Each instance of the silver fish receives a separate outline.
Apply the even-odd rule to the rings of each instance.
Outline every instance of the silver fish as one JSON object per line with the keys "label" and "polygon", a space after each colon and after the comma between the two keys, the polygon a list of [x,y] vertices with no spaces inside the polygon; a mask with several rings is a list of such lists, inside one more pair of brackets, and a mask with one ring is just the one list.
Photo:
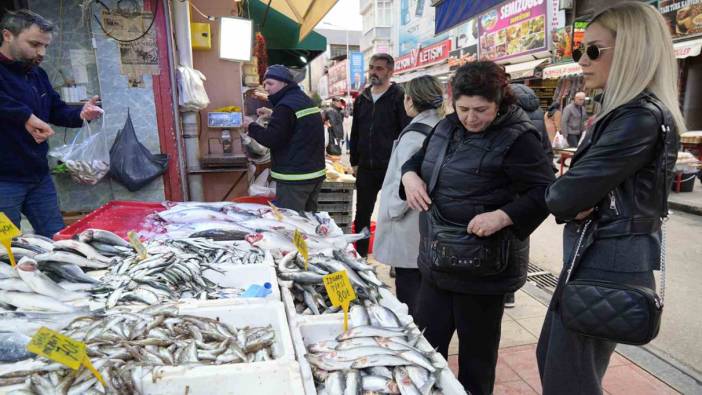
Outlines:
{"label": "silver fish", "polygon": [[29,286],[29,285],[22,280],[18,278],[7,278],[5,279],[0,279],[0,290],[13,291],[23,292],[30,293],[34,292]]}
{"label": "silver fish", "polygon": [[105,230],[99,229],[87,229],[79,234],[78,239],[85,243],[96,241],[107,244],[131,249],[131,245],[125,240],[113,233]]}
{"label": "silver fish", "polygon": [[62,262],[71,263],[83,268],[98,269],[104,269],[109,266],[107,263],[99,261],[90,260],[76,254],[60,251],[54,251],[44,254],[35,255],[34,259],[38,262]]}
{"label": "silver fish", "polygon": [[387,367],[394,366],[403,366],[408,364],[409,362],[405,359],[398,356],[390,355],[376,355],[360,358],[354,361],[351,367],[355,369],[363,369],[376,366],[383,366]]}
{"label": "silver fish", "polygon": [[330,373],[328,377],[325,382],[324,386],[327,392],[331,395],[343,395],[345,387],[345,379],[343,373],[339,371],[335,371],[337,372]]}
{"label": "silver fish", "polygon": [[392,373],[390,373],[390,377],[372,375],[362,376],[362,387],[363,391],[378,392],[388,394],[400,394],[399,389],[396,383],[392,377]]}
{"label": "silver fish", "polygon": [[112,259],[104,256],[99,253],[92,247],[88,244],[77,240],[61,240],[54,243],[54,251],[65,250],[75,251],[83,255],[89,260],[97,261],[102,262],[108,264],[112,262]]}
{"label": "silver fish", "polygon": [[9,291],[0,291],[0,302],[12,305],[18,308],[25,310],[63,312],[72,312],[77,311],[77,308],[63,303],[53,298],[43,295]]}
{"label": "silver fish", "polygon": [[401,329],[382,328],[370,326],[362,326],[360,327],[351,328],[349,331],[345,332],[337,337],[337,341],[341,341],[351,339],[355,337],[403,337],[407,334]]}
{"label": "silver fish", "polygon": [[9,362],[15,362],[31,358],[36,355],[25,350],[31,339],[31,338],[22,333],[12,332],[7,333],[0,333],[0,362],[6,363]]}
{"label": "silver fish", "polygon": [[356,370],[351,370],[345,373],[345,386],[343,394],[346,395],[361,395],[362,389],[361,377],[360,373]]}
{"label": "silver fish", "polygon": [[41,295],[45,295],[60,301],[69,301],[83,298],[85,295],[75,292],[68,291],[62,288],[38,270],[38,266],[36,262],[28,258],[24,258],[19,262],[17,264],[17,270],[20,277],[33,291]]}
{"label": "silver fish", "polygon": [[402,366],[397,366],[394,370],[394,377],[397,384],[402,395],[422,395],[419,391],[415,386],[412,381],[406,369]]}

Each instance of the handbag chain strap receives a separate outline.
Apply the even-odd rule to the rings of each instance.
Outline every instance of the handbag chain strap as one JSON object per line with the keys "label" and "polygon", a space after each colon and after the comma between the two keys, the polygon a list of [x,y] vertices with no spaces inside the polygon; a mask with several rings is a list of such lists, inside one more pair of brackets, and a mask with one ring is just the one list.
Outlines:
{"label": "handbag chain strap", "polygon": [[588,229],[592,222],[592,220],[587,220],[584,224],[579,230],[580,234],[571,262],[571,265],[569,266],[564,284],[568,283],[575,268],[578,256],[581,252],[581,247]]}

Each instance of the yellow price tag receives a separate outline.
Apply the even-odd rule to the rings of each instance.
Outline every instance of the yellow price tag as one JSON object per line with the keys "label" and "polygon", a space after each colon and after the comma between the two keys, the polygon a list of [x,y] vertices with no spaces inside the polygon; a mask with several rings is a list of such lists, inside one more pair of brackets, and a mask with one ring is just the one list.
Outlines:
{"label": "yellow price tag", "polygon": [[2,212],[0,212],[0,243],[4,246],[7,251],[12,267],[15,267],[16,264],[14,256],[12,251],[11,244],[12,239],[22,234],[20,231],[10,219]]}
{"label": "yellow price tag", "polygon": [[143,260],[147,259],[148,255],[146,249],[140,241],[136,233],[132,231],[130,231],[127,235],[130,243],[134,249],[135,249],[139,256],[139,260]]}
{"label": "yellow price tag", "polygon": [[84,366],[93,373],[98,380],[106,387],[106,384],[100,373],[95,369],[87,355],[85,344],[56,332],[45,327],[41,327],[34,335],[27,346],[27,350],[38,355],[62,364],[74,370]]}
{"label": "yellow price tag", "polygon": [[334,162],[333,165],[334,169],[341,174],[345,174],[345,169],[343,165],[337,162]]}
{"label": "yellow price tag", "polygon": [[344,331],[348,331],[348,315],[350,302],[356,299],[356,295],[349,279],[346,270],[333,273],[323,276],[323,282],[333,306],[337,307],[341,306],[344,313]]}
{"label": "yellow price tag", "polygon": [[283,216],[278,207],[276,207],[273,203],[269,202],[268,203],[269,207],[270,206],[275,217],[278,221],[282,221],[283,220]]}
{"label": "yellow price tag", "polygon": [[297,228],[294,232],[293,239],[294,244],[300,254],[303,256],[304,260],[305,271],[309,270],[308,269],[309,254],[307,245],[305,239],[303,235]]}

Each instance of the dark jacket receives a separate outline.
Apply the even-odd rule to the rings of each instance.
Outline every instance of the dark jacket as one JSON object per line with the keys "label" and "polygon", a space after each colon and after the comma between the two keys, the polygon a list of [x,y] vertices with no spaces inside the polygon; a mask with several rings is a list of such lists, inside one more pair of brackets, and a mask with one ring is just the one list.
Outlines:
{"label": "dark jacket", "polygon": [[33,182],[49,174],[48,162],[46,157],[49,147],[47,141],[38,145],[25,128],[25,124],[32,114],[44,121],[55,125],[74,128],[82,126],[83,122],[80,118],[81,108],[70,107],[64,103],[52,87],[45,71],[36,65],[29,68],[22,62],[0,61],[0,181],[15,182]]}
{"label": "dark jacket", "polygon": [[[540,148],[540,140],[537,132],[525,113],[516,106],[511,106],[507,112],[497,119],[482,133],[471,133],[466,131],[455,114],[451,114],[438,124],[420,151],[411,158],[402,168],[403,174],[414,170],[428,185],[435,165],[442,165],[434,190],[431,194],[432,202],[445,218],[453,222],[467,225],[475,215],[500,209],[508,215],[514,224],[509,231],[516,236],[513,240],[508,268],[495,276],[475,277],[460,273],[447,273],[434,270],[429,259],[429,246],[431,242],[427,224],[428,216],[424,212],[420,217],[420,230],[421,238],[418,264],[423,276],[440,288],[455,292],[475,294],[500,294],[514,291],[523,285],[526,279],[528,257],[521,252],[525,247],[525,240],[548,215],[544,199],[544,192],[547,186],[554,178],[550,164]],[[446,138],[451,138],[445,158],[441,164],[435,162],[440,153],[438,148]]]}
{"label": "dark jacket", "polygon": [[299,183],[316,181],[324,177],[325,169],[324,146],[324,128],[320,111],[296,84],[290,84],[275,94],[269,96],[269,101],[274,105],[272,117],[266,129],[256,123],[249,125],[249,136],[271,150],[272,170],[271,176],[279,182],[295,182]]}
{"label": "dark jacket", "polygon": [[331,108],[324,112],[330,124],[331,137],[338,139],[344,139],[344,134],[343,124],[344,116],[340,109],[336,108]]}
{"label": "dark jacket", "polygon": [[350,138],[350,159],[351,165],[369,169],[383,170],[387,169],[393,144],[403,129],[411,121],[404,111],[404,91],[397,85],[392,83],[386,92],[374,104],[371,93],[371,87],[366,88],[355,100],[353,110],[353,120]]}
{"label": "dark jacket", "polygon": [[[641,94],[635,99],[611,112],[597,122],[589,132],[573,158],[570,170],[547,189],[546,198],[549,209],[559,221],[572,221],[579,212],[596,207],[591,244],[583,247],[583,260],[580,267],[611,272],[640,272],[647,273],[658,268],[660,253],[661,219],[670,189],[679,143],[679,139],[671,114],[657,99],[647,94]],[[568,262],[573,251],[579,223],[571,222],[564,229],[564,258]],[[661,125],[665,123],[670,126],[664,152]]]}
{"label": "dark jacket", "polygon": [[534,91],[525,85],[521,84],[511,84],[510,86],[517,100],[517,104],[525,111],[540,134],[542,147],[547,157],[552,160],[553,158],[553,152],[552,147],[545,123],[543,110],[539,107],[539,100]]}

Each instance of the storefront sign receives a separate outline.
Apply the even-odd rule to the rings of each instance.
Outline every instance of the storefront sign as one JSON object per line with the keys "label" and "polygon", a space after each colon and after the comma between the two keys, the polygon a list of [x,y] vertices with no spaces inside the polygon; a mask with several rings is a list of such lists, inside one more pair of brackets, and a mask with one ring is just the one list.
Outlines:
{"label": "storefront sign", "polygon": [[676,58],[680,59],[697,56],[702,52],[702,40],[698,39],[699,40],[695,40],[683,42],[679,42],[674,44],[674,51]]}
{"label": "storefront sign", "polygon": [[668,23],[672,34],[674,38],[687,37],[702,34],[702,0],[659,0],[659,10]]}
{"label": "storefront sign", "polygon": [[551,34],[553,45],[553,62],[555,63],[572,62],[572,51],[573,47],[572,30],[573,30],[571,26],[567,26],[567,27],[556,29]]}
{"label": "storefront sign", "polygon": [[428,47],[449,38],[448,33],[434,35],[434,28],[435,8],[431,6],[430,1],[404,0],[400,0],[399,48],[399,56],[405,55],[418,48]]}
{"label": "storefront sign", "polygon": [[578,48],[584,40],[585,31],[588,25],[588,22],[580,21],[575,21],[573,28],[573,48]]}
{"label": "storefront sign", "polygon": [[479,17],[479,28],[480,58],[497,61],[548,50],[547,36],[548,24],[546,23],[548,0],[515,0],[503,4],[486,12]]}
{"label": "storefront sign", "polygon": [[543,69],[542,78],[545,79],[557,79],[569,75],[576,75],[582,73],[582,69],[579,64],[575,63],[569,63],[547,67]]}
{"label": "storefront sign", "polygon": [[350,55],[350,73],[349,71],[351,86],[352,91],[360,91],[365,85],[365,70],[363,54],[360,52],[351,52]]}
{"label": "storefront sign", "polygon": [[348,86],[348,73],[347,75],[348,64],[347,60],[343,60],[332,65],[328,70],[328,88],[329,96],[342,96],[346,94]]}
{"label": "storefront sign", "polygon": [[451,51],[448,59],[448,63],[450,71],[454,71],[463,65],[467,63],[473,62],[478,60],[477,45],[472,45],[472,46],[464,48]]}
{"label": "storefront sign", "polygon": [[408,54],[398,58],[395,63],[395,72],[398,73],[435,64],[445,60],[448,58],[452,47],[451,40],[446,40],[444,41],[425,48],[418,49],[414,49]]}

